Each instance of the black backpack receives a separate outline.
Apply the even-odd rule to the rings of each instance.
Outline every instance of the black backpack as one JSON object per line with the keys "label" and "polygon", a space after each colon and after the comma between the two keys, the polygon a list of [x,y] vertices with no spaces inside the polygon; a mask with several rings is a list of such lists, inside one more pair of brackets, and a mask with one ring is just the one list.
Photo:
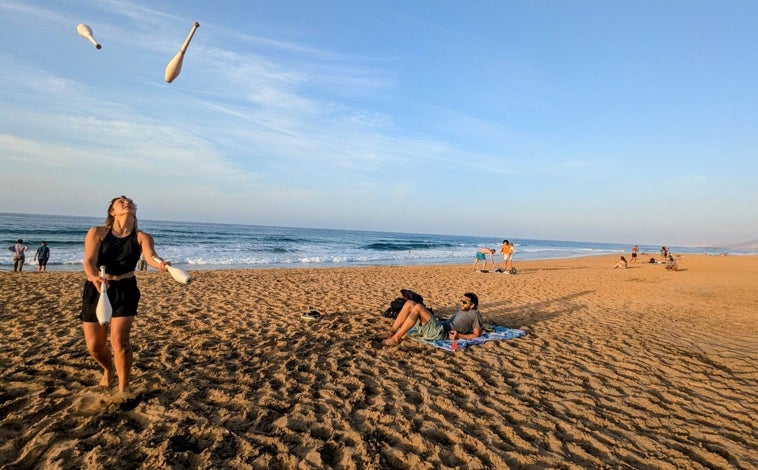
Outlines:
{"label": "black backpack", "polygon": [[389,307],[381,314],[385,317],[390,318],[396,318],[407,300],[411,300],[424,306],[430,313],[434,314],[432,309],[424,305],[424,300],[422,296],[412,291],[405,289],[401,289],[401,293],[402,297],[398,297],[391,302]]}
{"label": "black backpack", "polygon": [[384,317],[393,319],[396,318],[407,300],[402,297],[398,297],[391,302],[389,308],[386,309],[382,314]]}

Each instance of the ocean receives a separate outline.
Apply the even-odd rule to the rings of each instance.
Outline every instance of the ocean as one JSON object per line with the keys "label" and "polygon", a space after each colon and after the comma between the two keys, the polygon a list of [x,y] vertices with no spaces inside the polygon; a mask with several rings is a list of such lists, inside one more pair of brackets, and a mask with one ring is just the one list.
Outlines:
{"label": "ocean", "polygon": [[[503,239],[508,239],[515,244],[514,265],[520,260],[567,258],[607,254],[629,254],[631,244],[522,239],[451,235],[261,226],[251,225],[161,221],[139,219],[139,228],[153,235],[157,252],[176,266],[188,270],[367,266],[372,265],[423,265],[472,263],[478,247],[491,247],[498,250]],[[81,271],[84,238],[89,227],[103,224],[103,218],[0,213],[0,241],[6,248],[21,238],[29,248],[25,268],[30,271],[36,263],[31,260],[41,241],[47,241],[51,254],[48,271]],[[720,250],[688,247],[669,247],[673,253],[719,254]],[[12,253],[4,248],[0,253],[0,271],[12,270]],[[640,252],[657,257],[661,246],[640,245]]]}

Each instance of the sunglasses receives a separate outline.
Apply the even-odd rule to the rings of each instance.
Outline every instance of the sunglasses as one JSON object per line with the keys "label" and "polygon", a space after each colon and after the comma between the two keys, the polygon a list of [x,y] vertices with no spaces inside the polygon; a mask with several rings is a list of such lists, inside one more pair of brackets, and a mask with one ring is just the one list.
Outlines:
{"label": "sunglasses", "polygon": [[473,304],[472,303],[472,302],[468,300],[462,300],[459,302],[463,305]]}

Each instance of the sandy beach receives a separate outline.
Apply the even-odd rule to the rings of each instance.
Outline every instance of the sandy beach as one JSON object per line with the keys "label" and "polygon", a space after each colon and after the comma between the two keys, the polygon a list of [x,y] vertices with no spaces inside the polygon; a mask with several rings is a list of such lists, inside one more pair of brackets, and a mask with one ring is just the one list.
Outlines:
{"label": "sandy beach", "polygon": [[[131,393],[124,397],[98,384],[100,373],[87,352],[77,317],[84,275],[74,272],[0,274],[0,467],[8,469],[56,468],[413,469],[561,468],[742,469],[758,468],[758,257],[688,255],[680,259],[680,272],[641,262],[626,269],[612,269],[616,256],[519,262],[517,275],[473,272],[470,265],[221,271],[197,271],[190,286],[178,284],[166,274],[153,271],[138,274],[143,299],[132,336],[135,356]],[[453,354],[408,339],[395,348],[384,348],[376,338],[390,323],[380,315],[402,287],[414,290],[441,316],[450,315],[463,291],[477,292],[485,321],[527,331],[524,338],[473,346]],[[310,305],[325,313],[321,321],[307,322],[300,318]]]}

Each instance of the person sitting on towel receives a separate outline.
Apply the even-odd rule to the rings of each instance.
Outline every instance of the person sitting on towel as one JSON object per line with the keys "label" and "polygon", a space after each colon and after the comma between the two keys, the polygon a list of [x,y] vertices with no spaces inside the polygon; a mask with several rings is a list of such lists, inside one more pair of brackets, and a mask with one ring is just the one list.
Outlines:
{"label": "person sitting on towel", "polygon": [[678,263],[674,258],[673,256],[669,254],[667,263],[666,264],[665,268],[668,270],[673,270],[675,271],[679,269]]}
{"label": "person sitting on towel", "polygon": [[399,344],[402,337],[413,327],[417,326],[417,332],[424,340],[439,340],[446,339],[453,340],[478,338],[483,332],[483,324],[481,314],[478,310],[478,298],[476,294],[470,292],[463,294],[458,311],[447,320],[439,320],[422,304],[411,300],[407,300],[392,325],[383,344],[388,346]]}

